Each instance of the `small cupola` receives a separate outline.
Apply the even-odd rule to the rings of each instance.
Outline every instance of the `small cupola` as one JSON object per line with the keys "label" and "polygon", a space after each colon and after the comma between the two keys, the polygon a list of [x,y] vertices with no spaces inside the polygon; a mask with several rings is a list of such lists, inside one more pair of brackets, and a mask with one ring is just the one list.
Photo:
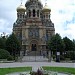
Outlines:
{"label": "small cupola", "polygon": [[20,6],[17,7],[17,11],[24,11],[25,12],[26,11],[26,7],[22,5],[22,4],[21,2]]}
{"label": "small cupola", "polygon": [[45,5],[42,10],[44,12],[51,12],[51,10],[48,6],[46,2]]}

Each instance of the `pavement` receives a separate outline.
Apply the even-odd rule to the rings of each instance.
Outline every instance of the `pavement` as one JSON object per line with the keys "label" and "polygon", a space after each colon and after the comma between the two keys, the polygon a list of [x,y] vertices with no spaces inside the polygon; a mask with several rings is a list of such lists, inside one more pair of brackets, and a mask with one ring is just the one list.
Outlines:
{"label": "pavement", "polygon": [[47,66],[58,67],[68,67],[75,68],[75,63],[62,63],[50,62],[15,62],[13,63],[0,63],[0,68],[5,68],[18,67],[25,67],[29,66],[32,67],[32,70],[35,71],[39,68],[43,66]]}
{"label": "pavement", "polygon": [[[51,66],[51,67],[72,67],[72,68],[75,68],[75,63],[64,63],[64,62],[62,63],[60,62],[60,63],[54,62],[54,61],[48,62],[48,59],[47,58],[44,58],[40,56],[36,56],[36,58],[32,56],[31,57],[25,57],[22,59],[22,62],[11,62],[11,63],[8,62],[8,63],[0,63],[0,68],[11,68],[11,67],[26,67],[29,66],[32,67],[32,69],[33,71],[37,71],[38,70],[38,68],[42,67],[42,66]],[[30,61],[33,60],[33,62]],[[27,61],[29,61],[28,63]],[[35,60],[36,60],[36,61]],[[35,61],[35,62],[34,61]],[[40,62],[39,62],[40,61]]]}

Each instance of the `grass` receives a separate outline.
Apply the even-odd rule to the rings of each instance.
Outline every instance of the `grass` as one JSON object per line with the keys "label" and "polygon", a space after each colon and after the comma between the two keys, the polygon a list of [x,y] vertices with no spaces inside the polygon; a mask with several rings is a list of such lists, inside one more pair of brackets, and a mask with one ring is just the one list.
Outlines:
{"label": "grass", "polygon": [[70,73],[74,75],[75,75],[75,68],[71,68],[61,67],[46,67],[48,66],[45,67],[44,65],[43,69],[46,70],[55,71],[59,72]]}
{"label": "grass", "polygon": [[33,69],[30,67],[16,67],[14,68],[0,68],[0,75],[4,75],[9,73],[18,72],[31,71]]}

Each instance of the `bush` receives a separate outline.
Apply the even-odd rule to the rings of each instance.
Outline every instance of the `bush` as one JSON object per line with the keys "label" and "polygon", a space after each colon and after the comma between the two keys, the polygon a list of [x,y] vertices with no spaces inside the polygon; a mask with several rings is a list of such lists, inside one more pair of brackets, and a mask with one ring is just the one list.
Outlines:
{"label": "bush", "polygon": [[13,60],[15,59],[10,55],[9,56],[7,59],[8,61]]}
{"label": "bush", "polygon": [[56,57],[56,55],[52,55],[53,59],[57,58]]}
{"label": "bush", "polygon": [[65,60],[65,57],[62,55],[60,55],[60,60]]}
{"label": "bush", "polygon": [[71,60],[75,60],[75,52],[71,52],[70,57]]}
{"label": "bush", "polygon": [[0,49],[0,59],[3,59],[12,60],[12,57],[8,51],[3,49]]}
{"label": "bush", "polygon": [[72,52],[66,52],[68,53],[64,56],[67,58],[70,58],[71,60],[75,60],[75,52],[71,51]]}

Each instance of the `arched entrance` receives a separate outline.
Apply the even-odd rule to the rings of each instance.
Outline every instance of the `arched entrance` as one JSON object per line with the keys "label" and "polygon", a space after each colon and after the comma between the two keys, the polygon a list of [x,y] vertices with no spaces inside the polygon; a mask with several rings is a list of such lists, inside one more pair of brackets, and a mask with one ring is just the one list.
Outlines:
{"label": "arched entrance", "polygon": [[38,47],[38,42],[36,40],[32,40],[30,43],[31,51],[37,51]]}
{"label": "arched entrance", "polygon": [[32,44],[31,49],[32,51],[36,51],[37,49],[37,48],[36,44]]}

